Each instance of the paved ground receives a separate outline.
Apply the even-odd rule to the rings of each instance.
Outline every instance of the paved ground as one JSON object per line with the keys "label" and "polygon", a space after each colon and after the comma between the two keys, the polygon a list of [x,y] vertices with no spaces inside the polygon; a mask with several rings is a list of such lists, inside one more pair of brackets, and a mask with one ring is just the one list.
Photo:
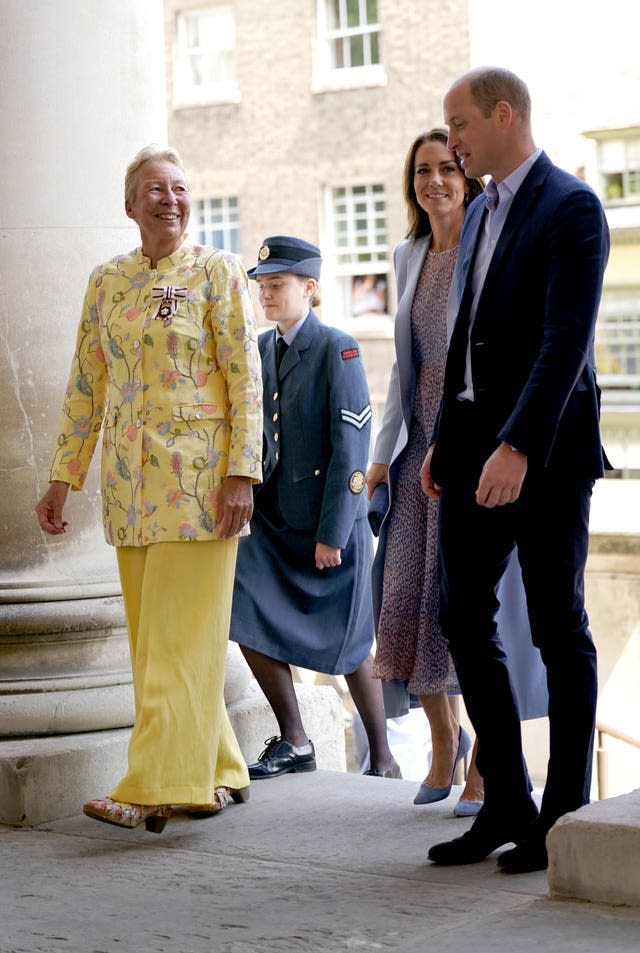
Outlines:
{"label": "paved ground", "polygon": [[640,950],[640,910],[549,900],[546,873],[507,876],[498,872],[494,858],[466,868],[439,868],[426,861],[427,846],[463,832],[471,821],[453,818],[456,790],[446,802],[422,808],[412,805],[415,782],[382,780],[347,773],[319,772],[254,783],[249,804],[234,805],[210,820],[174,819],[160,836],[97,823],[80,814],[28,830],[0,828],[0,953],[273,953],[338,951],[424,953],[635,953]]}

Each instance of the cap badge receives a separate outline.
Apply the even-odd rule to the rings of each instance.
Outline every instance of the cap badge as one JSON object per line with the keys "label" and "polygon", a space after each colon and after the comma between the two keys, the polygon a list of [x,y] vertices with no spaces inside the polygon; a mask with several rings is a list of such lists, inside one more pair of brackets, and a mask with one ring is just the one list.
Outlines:
{"label": "cap badge", "polygon": [[270,250],[269,246],[265,244],[260,248],[259,252],[258,257],[260,261],[264,261],[269,258],[270,254]]}

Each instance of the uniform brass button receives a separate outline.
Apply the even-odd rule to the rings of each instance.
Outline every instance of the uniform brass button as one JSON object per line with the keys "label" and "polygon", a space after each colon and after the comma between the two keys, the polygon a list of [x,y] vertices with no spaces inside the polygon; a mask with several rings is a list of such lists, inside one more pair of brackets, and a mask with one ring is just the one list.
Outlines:
{"label": "uniform brass button", "polygon": [[279,439],[279,434],[277,431],[274,435],[274,440],[277,442]]}
{"label": "uniform brass button", "polygon": [[314,472],[314,474],[316,477],[320,475],[321,471],[318,469],[317,468]]}
{"label": "uniform brass button", "polygon": [[279,416],[279,415],[277,412],[273,414],[272,420],[275,422],[278,420]]}
{"label": "uniform brass button", "polygon": [[275,454],[275,459],[278,460],[279,460],[279,453],[277,450]]}
{"label": "uniform brass button", "polygon": [[274,401],[278,399],[279,395],[278,391],[274,392],[272,399],[274,400]]}

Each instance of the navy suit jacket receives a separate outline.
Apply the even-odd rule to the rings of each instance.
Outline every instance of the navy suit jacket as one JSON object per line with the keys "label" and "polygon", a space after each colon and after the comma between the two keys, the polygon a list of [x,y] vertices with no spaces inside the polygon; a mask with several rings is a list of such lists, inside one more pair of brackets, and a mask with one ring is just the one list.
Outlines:
{"label": "navy suit jacket", "polygon": [[[609,248],[609,233],[602,205],[589,185],[555,166],[543,152],[515,195],[486,276],[471,334],[471,362],[476,407],[485,428],[499,444],[501,440],[526,453],[531,466],[551,468],[580,478],[599,478],[608,464],[600,441],[599,424],[600,394],[596,379],[594,355],[594,331]],[[477,197],[465,216],[452,291],[457,315],[449,347],[442,405],[434,430],[432,472],[436,483],[444,484],[461,458],[451,426],[451,412],[462,384],[467,339],[471,276],[478,240],[486,212],[484,195]]]}
{"label": "navy suit jacket", "polygon": [[371,410],[365,371],[356,339],[335,328],[322,324],[314,312],[310,313],[283,358],[278,382],[275,358],[275,330],[269,330],[259,335],[264,387],[264,431],[263,484],[254,487],[256,508],[260,509],[262,495],[275,493],[281,516],[292,529],[315,531],[315,541],[342,548],[346,547],[356,519],[366,518],[366,495],[363,491],[370,442]]}

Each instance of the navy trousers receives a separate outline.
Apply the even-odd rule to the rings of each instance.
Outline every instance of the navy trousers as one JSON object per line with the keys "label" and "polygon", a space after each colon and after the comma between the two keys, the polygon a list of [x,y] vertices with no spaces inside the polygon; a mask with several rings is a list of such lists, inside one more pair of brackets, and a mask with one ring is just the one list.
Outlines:
{"label": "navy trousers", "polygon": [[560,816],[588,802],[591,780],[597,687],[596,651],[589,629],[584,603],[584,572],[588,548],[588,522],[593,481],[529,468],[518,502],[490,509],[478,505],[474,499],[480,471],[493,448],[484,441],[471,416],[467,433],[457,433],[458,461],[448,460],[439,511],[441,593],[441,624],[453,658],[467,710],[478,738],[478,768],[484,779],[486,808],[511,813],[529,798],[529,779],[522,751],[520,718],[495,623],[497,585],[514,545],[518,547],[532,635],[546,667],[549,696],[550,756],[539,822],[547,831]]}

